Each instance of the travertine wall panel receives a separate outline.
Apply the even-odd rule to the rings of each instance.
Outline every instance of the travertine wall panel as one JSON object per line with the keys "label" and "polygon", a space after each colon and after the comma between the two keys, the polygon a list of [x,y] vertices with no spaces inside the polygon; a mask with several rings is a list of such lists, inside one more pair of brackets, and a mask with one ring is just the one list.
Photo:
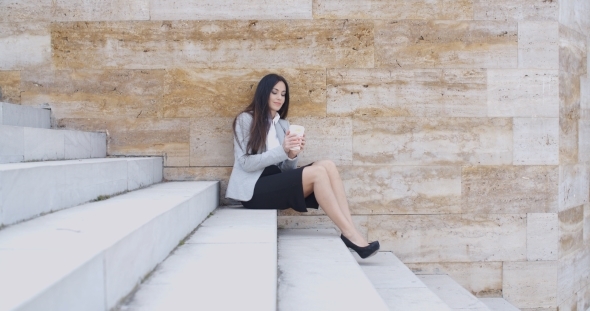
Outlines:
{"label": "travertine wall panel", "polygon": [[214,20],[237,19],[310,19],[312,16],[312,0],[278,0],[274,1],[256,0],[201,0],[197,1],[189,0],[177,0],[173,1],[161,0],[149,0],[151,20]]}
{"label": "travertine wall panel", "polygon": [[590,19],[587,17],[590,16],[590,2],[586,1],[570,0],[559,0],[559,22],[569,28],[578,32],[586,35],[590,34]]}
{"label": "travertine wall panel", "polygon": [[22,86],[22,102],[28,104],[40,104],[47,103],[53,108],[52,113],[55,118],[80,118],[123,117],[146,118],[162,117],[161,98],[165,90],[166,71],[161,70],[32,70],[21,72]]}
{"label": "travertine wall panel", "polygon": [[493,117],[559,117],[559,76],[557,70],[519,70],[488,70],[487,75],[487,94],[488,116]]}
{"label": "travertine wall panel", "polygon": [[513,22],[479,21],[445,21],[433,20],[427,21],[409,20],[389,21],[375,20],[375,67],[397,69],[428,68],[516,68],[518,58],[517,23]]}
{"label": "travertine wall panel", "polygon": [[578,158],[580,163],[590,164],[590,119],[585,120],[579,120],[579,128],[578,132],[579,138],[579,143]]}
{"label": "travertine wall panel", "polygon": [[[248,105],[251,101],[259,81],[264,75],[274,72],[274,70],[245,69],[228,69],[222,70],[200,69],[178,69],[168,70],[169,76],[166,82],[167,92],[163,97],[163,108],[165,117],[234,117]],[[275,72],[285,77],[289,84],[290,94],[290,102],[289,117],[298,116],[326,116],[326,70],[280,69]]]}
{"label": "travertine wall panel", "polygon": [[369,217],[368,225],[369,231],[368,236],[371,241],[380,240],[382,251],[392,251],[405,263],[430,262],[461,262],[484,261],[513,261],[526,260],[526,214],[514,214],[469,215],[378,215]]}
{"label": "travertine wall panel", "polygon": [[588,74],[580,77],[580,120],[590,120],[590,79]]}
{"label": "travertine wall panel", "polygon": [[515,20],[558,20],[559,14],[559,5],[557,1],[535,0],[521,0],[517,1],[511,0],[498,0],[494,1],[482,0],[474,0],[474,20],[506,20],[510,21]]}
{"label": "travertine wall panel", "polygon": [[583,237],[584,211],[584,206],[580,205],[566,210],[559,213],[559,257],[562,258],[574,252],[581,250],[584,246]]}
{"label": "travertine wall panel", "polygon": [[341,174],[352,211],[356,214],[436,214],[461,213],[461,168],[445,166],[387,166],[365,167],[352,166],[343,168]]}
{"label": "travertine wall panel", "polygon": [[510,119],[468,118],[424,118],[365,117],[353,119],[353,164],[358,165],[461,165],[466,164],[499,165],[512,163],[512,123]]}
{"label": "travertine wall panel", "polygon": [[559,171],[557,166],[463,166],[461,174],[461,185],[462,213],[498,214],[541,213],[557,212],[557,188],[559,177]]}
{"label": "travertine wall panel", "polygon": [[467,263],[411,263],[406,265],[417,275],[424,274],[448,274],[463,287],[478,297],[500,297],[502,294],[502,262],[469,262]]}
{"label": "travertine wall panel", "polygon": [[351,67],[362,68],[373,67],[373,23],[368,21],[342,20],[233,21],[175,21],[59,23],[52,24],[51,36],[53,51],[53,62],[57,68],[122,68],[131,69],[184,68],[188,67],[199,68],[310,68]]}
{"label": "travertine wall panel", "polygon": [[191,118],[190,123],[190,166],[202,166],[206,167],[217,166],[223,166],[230,167],[234,165],[233,144],[233,132],[232,130],[233,118],[227,117],[209,117],[207,118]]}
{"label": "travertine wall panel", "polygon": [[336,118],[330,117],[326,118],[312,117],[295,117],[290,119],[290,124],[305,126],[306,145],[303,152],[300,154],[299,165],[305,165],[318,160],[326,159],[330,159],[337,165],[352,165],[353,159],[352,151],[353,123],[351,118]]}
{"label": "travertine wall panel", "polygon": [[386,69],[334,69],[327,72],[327,109],[329,115],[389,116],[452,117],[486,117],[486,71],[477,69],[471,70],[449,69],[429,69],[399,70],[393,71]]}
{"label": "travertine wall panel", "polygon": [[556,291],[558,275],[558,261],[537,261],[535,262],[504,262],[503,267],[503,297],[518,308],[556,308],[558,304]]}
{"label": "travertine wall panel", "polygon": [[541,260],[546,261],[557,260],[559,256],[559,238],[560,231],[558,213],[529,213],[527,216],[527,261],[537,261]]}
{"label": "travertine wall panel", "polygon": [[557,22],[543,21],[520,21],[518,24],[518,68],[544,69],[559,69],[559,25]]}
{"label": "travertine wall panel", "polygon": [[314,18],[322,18],[377,19],[428,19],[451,20],[469,20],[473,19],[473,0],[437,0],[433,1],[423,0],[415,1],[393,0],[386,1],[382,0],[356,1],[344,0],[313,0],[313,14]]}
{"label": "travertine wall panel", "polygon": [[67,0],[38,0],[33,2],[24,0],[9,0],[0,3],[0,20],[7,22],[53,21],[93,21],[116,20],[146,20],[150,19],[149,4],[149,0],[133,0],[123,1],[111,0],[103,1]]}
{"label": "travertine wall panel", "polygon": [[225,198],[228,180],[231,173],[232,167],[164,167],[163,174],[164,180],[183,181],[201,180],[204,181],[220,181],[220,205],[226,205],[235,203],[233,200]]}
{"label": "travertine wall panel", "polygon": [[557,296],[560,303],[564,301],[590,284],[590,250],[587,246],[585,249],[570,254],[559,261],[558,272]]}
{"label": "travertine wall panel", "polygon": [[189,166],[189,147],[190,119],[186,118],[161,119],[157,118],[116,118],[66,118],[58,120],[57,126],[90,131],[108,131],[108,155],[143,156],[164,156],[164,166]]}
{"label": "travertine wall panel", "polygon": [[46,67],[50,65],[51,55],[51,38],[48,23],[8,23],[0,22],[0,60],[0,70],[21,70],[31,68]]}
{"label": "travertine wall panel", "polygon": [[514,126],[514,165],[555,165],[559,164],[560,157],[559,142],[559,118],[513,118]]}
{"label": "travertine wall panel", "polygon": [[21,102],[21,90],[20,86],[21,82],[21,71],[0,71],[0,101],[9,103],[18,104]]}
{"label": "travertine wall panel", "polygon": [[580,107],[581,93],[580,76],[560,71],[560,120],[559,118],[560,132],[559,142],[560,148],[560,164],[573,164],[578,163],[578,124],[580,117]]}
{"label": "travertine wall panel", "polygon": [[590,243],[590,203],[588,203],[584,205],[584,226],[583,230],[584,240],[585,243],[588,244]]}
{"label": "travertine wall panel", "polygon": [[586,74],[587,64],[587,48],[586,37],[582,34],[565,26],[561,25],[559,27],[559,66],[560,72],[566,72],[575,75],[581,75]]}
{"label": "travertine wall panel", "polygon": [[564,211],[570,208],[579,206],[588,203],[589,199],[590,185],[590,170],[588,165],[582,164],[575,165],[560,165],[559,192],[559,212]]}

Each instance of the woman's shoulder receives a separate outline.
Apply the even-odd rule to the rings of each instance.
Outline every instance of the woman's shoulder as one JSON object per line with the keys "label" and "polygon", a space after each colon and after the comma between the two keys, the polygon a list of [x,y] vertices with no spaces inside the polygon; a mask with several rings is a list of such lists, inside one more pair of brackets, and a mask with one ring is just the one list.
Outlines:
{"label": "woman's shoulder", "polygon": [[241,113],[237,115],[236,120],[240,121],[241,122],[246,121],[250,121],[254,118],[253,117],[251,112],[241,112]]}

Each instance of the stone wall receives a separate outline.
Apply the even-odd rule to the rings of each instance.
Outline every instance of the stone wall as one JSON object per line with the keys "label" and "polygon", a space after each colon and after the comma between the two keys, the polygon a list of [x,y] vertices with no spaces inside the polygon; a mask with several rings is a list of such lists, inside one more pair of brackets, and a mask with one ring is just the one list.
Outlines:
{"label": "stone wall", "polygon": [[[249,102],[258,81],[265,73],[278,72],[288,79],[292,92],[291,122],[307,126],[308,148],[302,156],[302,164],[327,157],[338,163],[356,220],[370,240],[380,239],[384,250],[393,251],[417,273],[447,273],[478,296],[502,296],[524,310],[586,310],[590,305],[590,82],[589,73],[590,3],[586,0],[312,0],[204,0],[54,1],[0,1],[0,96],[5,102],[51,106],[56,126],[107,132],[109,155],[165,155],[165,178],[171,180],[221,180],[225,186],[233,164],[231,126],[232,117]],[[283,212],[279,226],[296,228],[333,226],[322,213],[312,212],[304,216]]]}

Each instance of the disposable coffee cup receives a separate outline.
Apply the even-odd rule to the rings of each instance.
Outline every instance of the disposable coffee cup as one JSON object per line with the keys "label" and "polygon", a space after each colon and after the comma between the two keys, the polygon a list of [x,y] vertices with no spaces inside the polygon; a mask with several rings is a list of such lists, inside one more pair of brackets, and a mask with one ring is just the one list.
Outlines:
{"label": "disposable coffee cup", "polygon": [[[298,137],[302,137],[304,134],[304,127],[299,125],[290,125],[289,129],[291,134],[297,134]],[[298,146],[294,148],[291,148],[291,150],[300,150],[300,146]]]}

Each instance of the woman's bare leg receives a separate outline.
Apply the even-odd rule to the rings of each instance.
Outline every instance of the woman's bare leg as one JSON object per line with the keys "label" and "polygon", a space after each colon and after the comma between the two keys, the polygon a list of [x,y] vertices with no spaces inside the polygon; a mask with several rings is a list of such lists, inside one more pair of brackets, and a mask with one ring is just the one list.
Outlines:
{"label": "woman's bare leg", "polygon": [[323,166],[318,165],[303,168],[302,177],[304,196],[308,196],[313,192],[318,202],[327,215],[336,225],[341,231],[343,235],[355,244],[362,247],[367,246],[368,243],[355,227],[353,223],[346,217],[339,205],[336,197],[333,191],[327,171]]}
{"label": "woman's bare leg", "polygon": [[313,166],[321,166],[325,168],[328,174],[334,195],[335,195],[339,206],[341,210],[350,223],[354,224],[353,223],[350,210],[346,196],[343,183],[340,176],[335,164],[330,160],[322,160],[313,163]]}

